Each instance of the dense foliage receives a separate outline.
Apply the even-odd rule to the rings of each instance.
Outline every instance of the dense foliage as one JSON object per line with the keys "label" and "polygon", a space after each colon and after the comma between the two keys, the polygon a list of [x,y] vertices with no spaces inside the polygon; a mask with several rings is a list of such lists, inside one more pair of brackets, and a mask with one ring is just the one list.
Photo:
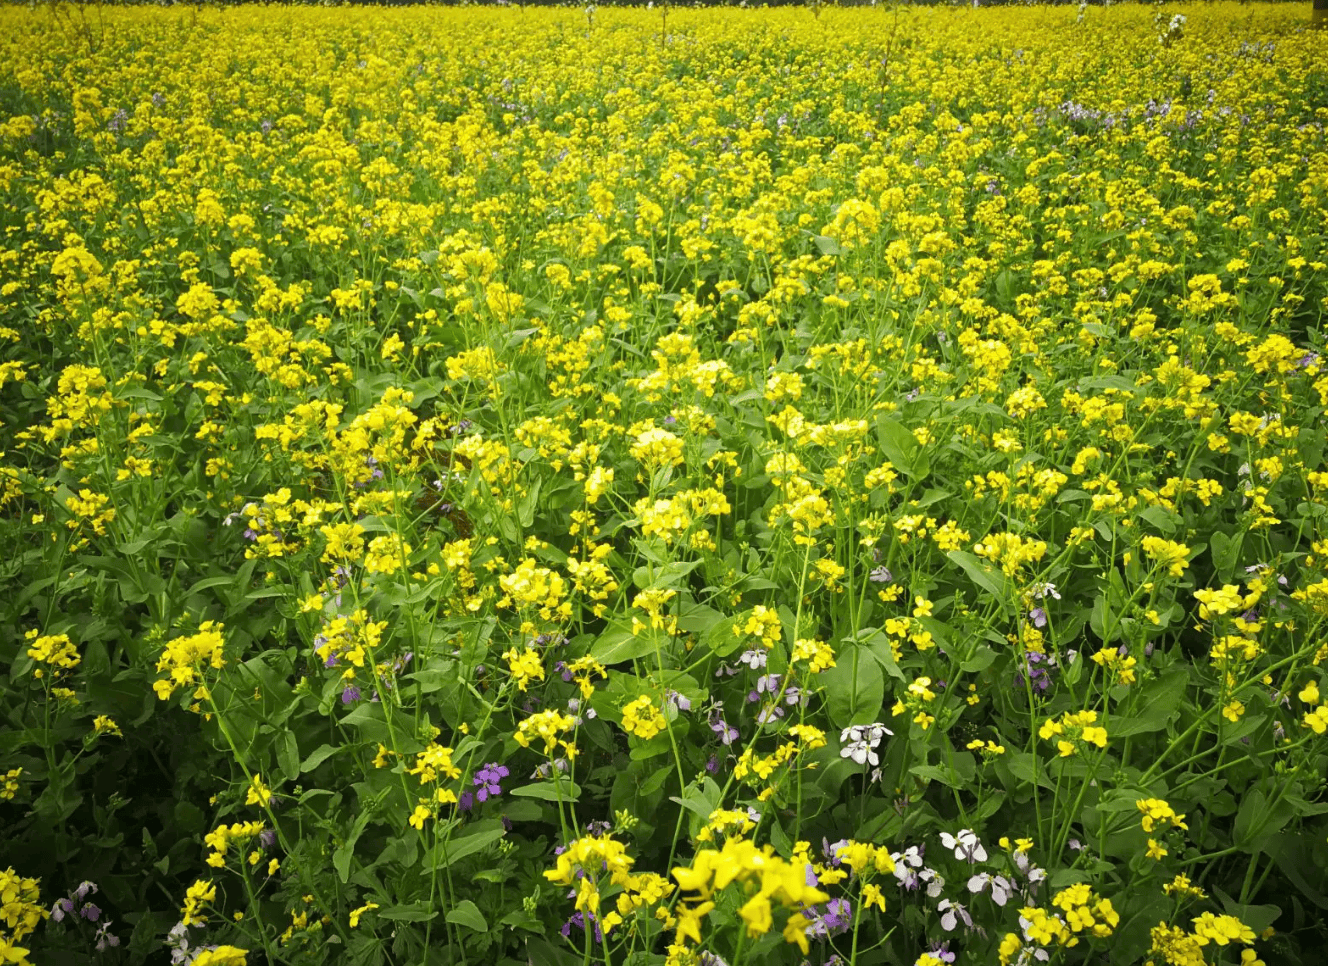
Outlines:
{"label": "dense foliage", "polygon": [[1313,963],[1327,942],[1328,472],[1324,467],[1328,73],[1301,7],[1219,4],[1200,7],[775,11],[131,9],[84,17],[61,9],[0,9],[0,574],[0,962],[474,964],[746,964]]}

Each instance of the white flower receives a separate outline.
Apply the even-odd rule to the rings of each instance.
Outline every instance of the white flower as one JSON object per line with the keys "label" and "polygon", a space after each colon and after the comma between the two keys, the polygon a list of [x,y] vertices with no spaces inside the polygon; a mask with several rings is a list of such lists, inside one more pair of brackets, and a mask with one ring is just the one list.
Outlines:
{"label": "white flower", "polygon": [[945,898],[937,906],[938,911],[942,912],[941,925],[947,932],[956,929],[958,919],[962,919],[967,927],[971,928],[973,923],[971,917],[963,906]]}
{"label": "white flower", "polygon": [[892,858],[898,863],[904,863],[915,868],[921,867],[923,860],[918,846],[911,846],[902,853],[893,853]]}
{"label": "white flower", "polygon": [[992,876],[986,872],[972,876],[967,884],[970,892],[975,893],[981,893],[990,883],[993,901],[1000,906],[1004,906],[1014,890],[1012,884],[1001,875]]}
{"label": "white flower", "polygon": [[963,829],[955,836],[947,832],[940,835],[943,845],[948,849],[953,849],[956,859],[972,862],[986,862],[987,854],[973,830]]}
{"label": "white flower", "polygon": [[840,753],[842,758],[850,758],[860,765],[868,763],[874,767],[880,764],[875,749],[886,736],[894,733],[878,722],[866,725],[856,725],[845,728],[841,733],[841,742],[845,743]]}
{"label": "white flower", "polygon": [[933,899],[940,895],[945,883],[944,877],[934,870],[925,867],[918,875],[919,880],[927,883],[926,894]]}
{"label": "white flower", "polygon": [[749,667],[753,670],[761,669],[766,666],[768,653],[765,649],[749,649],[742,654],[739,658],[739,663],[743,664]]}

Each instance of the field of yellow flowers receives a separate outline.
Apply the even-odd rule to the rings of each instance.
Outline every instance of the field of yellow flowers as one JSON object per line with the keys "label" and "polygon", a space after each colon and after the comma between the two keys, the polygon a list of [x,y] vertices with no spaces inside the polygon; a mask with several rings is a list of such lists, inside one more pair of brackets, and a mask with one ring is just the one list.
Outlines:
{"label": "field of yellow flowers", "polygon": [[0,962],[316,966],[907,966],[1314,964],[1328,945],[1328,488],[1324,319],[1328,304],[1328,66],[1303,4],[1172,6],[731,10],[0,8]]}

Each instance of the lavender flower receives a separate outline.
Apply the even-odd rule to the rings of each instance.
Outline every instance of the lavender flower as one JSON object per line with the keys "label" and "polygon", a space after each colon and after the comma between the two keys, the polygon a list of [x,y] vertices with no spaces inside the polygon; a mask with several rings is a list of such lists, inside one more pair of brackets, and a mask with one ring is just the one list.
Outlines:
{"label": "lavender flower", "polygon": [[692,705],[690,700],[680,693],[674,690],[670,689],[665,691],[664,700],[666,704],[672,704],[674,708],[680,711],[692,711]]}
{"label": "lavender flower", "polygon": [[510,773],[507,767],[498,763],[488,763],[476,773],[473,779],[473,784],[480,787],[476,797],[482,803],[493,797],[501,795],[502,791],[500,783],[502,779],[508,777]]}
{"label": "lavender flower", "polygon": [[739,733],[737,729],[728,725],[722,717],[712,715],[710,726],[711,730],[717,734],[724,745],[730,745],[739,737]]}

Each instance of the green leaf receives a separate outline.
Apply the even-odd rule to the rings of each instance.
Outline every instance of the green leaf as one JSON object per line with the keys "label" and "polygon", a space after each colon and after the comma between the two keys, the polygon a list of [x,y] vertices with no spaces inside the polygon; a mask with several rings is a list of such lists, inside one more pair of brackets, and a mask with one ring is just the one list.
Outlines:
{"label": "green leaf", "polygon": [[903,473],[916,481],[923,479],[928,475],[930,469],[929,458],[909,429],[896,419],[882,415],[876,422],[877,438],[882,451],[892,465]]}
{"label": "green leaf", "polygon": [[735,615],[724,619],[711,626],[702,639],[705,645],[718,657],[726,657],[739,649],[748,638],[738,630],[746,620],[742,615]]}
{"label": "green leaf", "polygon": [[880,663],[865,649],[855,645],[841,651],[836,658],[836,665],[821,672],[819,679],[825,688],[828,714],[835,727],[842,728],[855,724],[866,724],[879,720],[884,701],[884,677]]}
{"label": "green leaf", "polygon": [[344,843],[333,851],[333,866],[340,880],[343,884],[348,882],[350,861],[353,856],[355,845],[371,818],[373,813],[367,809],[362,809]]}
{"label": "green leaf", "polygon": [[700,559],[691,561],[671,561],[662,566],[638,567],[633,572],[633,584],[640,589],[676,589],[684,583],[687,576],[701,564]]}
{"label": "green leaf", "polygon": [[961,670],[972,673],[976,673],[984,670],[996,660],[997,654],[992,648],[985,645],[979,645],[971,655],[960,664]]}
{"label": "green leaf", "polygon": [[297,739],[292,731],[286,730],[280,733],[280,737],[276,744],[276,751],[279,770],[285,778],[293,780],[300,775],[300,759]]}
{"label": "green leaf", "polygon": [[722,791],[714,781],[707,776],[700,788],[693,786],[688,786],[681,797],[670,797],[670,801],[675,802],[705,820],[718,808],[722,800]]}
{"label": "green leaf", "polygon": [[1243,544],[1244,533],[1237,533],[1232,535],[1216,530],[1210,535],[1210,553],[1218,578],[1225,581],[1235,576]]}
{"label": "green leaf", "polygon": [[613,626],[599,637],[590,650],[590,656],[607,666],[634,660],[655,653],[657,631],[643,629],[640,634],[633,634],[629,627]]}
{"label": "green leaf", "polygon": [[552,802],[557,802],[560,798],[565,801],[577,801],[581,791],[580,786],[563,776],[557,779],[523,786],[519,786],[510,790],[511,796],[534,798]]}
{"label": "green leaf", "polygon": [[1170,670],[1147,685],[1139,698],[1138,705],[1145,710],[1139,716],[1113,716],[1108,719],[1106,726],[1110,737],[1115,739],[1162,730],[1170,718],[1179,708],[1189,680],[1188,672],[1182,667]]}
{"label": "green leaf", "polygon": [[308,756],[300,765],[300,773],[306,773],[311,771],[324,761],[338,753],[342,748],[333,746],[329,744],[323,744]]}
{"label": "green leaf", "polygon": [[451,910],[447,913],[445,918],[449,922],[465,926],[477,932],[487,932],[489,926],[478,908],[472,900],[462,900]]}
{"label": "green leaf", "polygon": [[423,922],[432,920],[437,916],[438,911],[430,908],[429,900],[418,900],[411,903],[396,905],[376,910],[376,914],[381,918],[394,921],[411,922]]}
{"label": "green leaf", "polygon": [[837,240],[828,236],[820,235],[813,235],[813,242],[819,251],[824,255],[837,256],[842,254],[842,249]]}
{"label": "green leaf", "polygon": [[428,868],[434,871],[444,869],[469,856],[481,851],[504,837],[506,831],[498,819],[481,821],[469,827],[464,834],[438,844],[434,849]]}
{"label": "green leaf", "polygon": [[907,684],[910,680],[896,662],[888,635],[878,628],[874,628],[867,630],[859,631],[855,637],[846,639],[846,641],[856,640],[881,666],[884,672],[902,683]]}
{"label": "green leaf", "polygon": [[1257,934],[1272,925],[1281,915],[1282,909],[1275,905],[1251,905],[1241,904],[1219,887],[1214,886],[1214,893],[1221,901],[1226,914],[1237,918]]}
{"label": "green leaf", "polygon": [[994,598],[1007,613],[1012,609],[1012,595],[1008,579],[1003,572],[989,566],[972,554],[965,551],[954,550],[947,552],[947,557],[962,568],[972,581]]}

